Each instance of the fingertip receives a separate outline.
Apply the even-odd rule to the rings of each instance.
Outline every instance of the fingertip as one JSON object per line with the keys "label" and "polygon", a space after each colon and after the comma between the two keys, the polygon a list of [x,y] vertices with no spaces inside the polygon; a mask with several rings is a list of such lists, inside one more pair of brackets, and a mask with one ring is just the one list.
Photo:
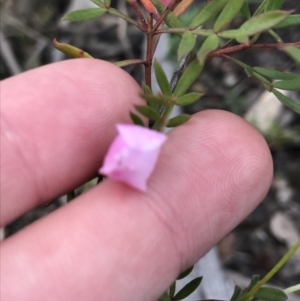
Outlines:
{"label": "fingertip", "polygon": [[115,123],[130,123],[129,111],[134,109],[134,105],[143,103],[139,96],[140,88],[133,78],[121,69],[108,62],[94,59],[75,59],[52,64],[29,71],[1,82],[1,112],[2,116],[1,145],[2,172],[5,176],[1,178],[2,194],[6,196],[2,202],[1,223],[5,224],[28,210],[63,194],[79,186],[96,174],[108,147],[111,141],[116,134]]}

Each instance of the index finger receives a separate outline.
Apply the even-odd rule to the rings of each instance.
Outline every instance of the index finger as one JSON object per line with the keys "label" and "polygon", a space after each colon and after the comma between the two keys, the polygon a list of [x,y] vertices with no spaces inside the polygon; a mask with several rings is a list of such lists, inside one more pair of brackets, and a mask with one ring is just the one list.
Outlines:
{"label": "index finger", "polygon": [[106,150],[115,134],[115,123],[119,122],[130,123],[129,111],[133,109],[133,105],[141,102],[139,95],[140,88],[130,76],[120,69],[104,61],[84,59],[77,59],[57,63],[33,70],[1,82],[1,224],[6,224],[25,212],[36,206],[53,199],[79,186],[96,174]]}

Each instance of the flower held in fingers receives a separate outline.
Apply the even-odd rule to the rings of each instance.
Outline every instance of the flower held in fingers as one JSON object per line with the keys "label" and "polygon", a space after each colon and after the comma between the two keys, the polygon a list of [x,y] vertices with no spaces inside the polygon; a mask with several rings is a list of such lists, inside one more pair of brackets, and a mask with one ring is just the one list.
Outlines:
{"label": "flower held in fingers", "polygon": [[156,131],[136,125],[126,124],[117,124],[118,135],[112,143],[104,159],[104,163],[99,172],[110,178],[123,182],[141,191],[146,191],[147,187],[147,182],[155,167],[162,145],[166,141],[167,136]]}

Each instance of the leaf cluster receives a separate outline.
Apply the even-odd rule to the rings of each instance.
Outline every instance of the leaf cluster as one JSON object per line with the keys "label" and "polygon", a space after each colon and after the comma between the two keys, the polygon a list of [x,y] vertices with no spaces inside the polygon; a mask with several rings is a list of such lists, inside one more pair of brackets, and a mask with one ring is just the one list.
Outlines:
{"label": "leaf cluster", "polygon": [[[158,19],[156,25],[146,24],[138,9],[136,1],[127,0],[134,8],[137,13],[139,22],[111,7],[111,0],[91,0],[97,7],[70,12],[63,19],[78,22],[100,17],[107,13],[123,19],[142,30],[153,39],[156,35],[168,32],[173,33],[180,37],[180,41],[177,52],[178,61],[184,62],[176,82],[171,84],[167,78],[160,64],[154,60],[154,70],[161,92],[158,96],[151,93],[151,83],[146,79],[147,88],[141,96],[147,103],[143,106],[137,106],[136,110],[140,114],[154,122],[154,129],[161,130],[165,127],[177,126],[188,120],[189,116],[184,114],[170,119],[170,113],[174,105],[182,106],[191,104],[199,99],[203,95],[196,93],[187,93],[192,84],[200,75],[208,59],[215,56],[220,56],[237,64],[243,68],[249,77],[253,77],[260,81],[267,90],[271,92],[285,105],[300,114],[300,104],[294,101],[279,90],[300,90],[300,76],[259,67],[251,67],[229,56],[230,53],[248,48],[255,48],[255,43],[261,33],[266,32],[273,36],[279,44],[273,47],[285,52],[293,58],[296,62],[300,63],[300,50],[297,46],[283,43],[281,37],[274,31],[278,28],[300,25],[300,15],[292,15],[292,11],[284,11],[280,10],[285,0],[263,0],[257,10],[252,15],[246,0],[212,0],[202,7],[185,28],[178,15],[188,7],[193,1],[189,0],[183,0],[171,3],[179,3],[172,12],[171,7],[166,7],[158,0],[151,0],[152,4],[163,19]],[[71,45],[61,44],[56,41],[55,47],[64,52],[74,57],[90,57],[87,53]],[[151,65],[153,56],[149,55],[145,61],[138,59],[128,60],[116,63],[121,67],[133,64],[144,64],[147,71]],[[244,22],[239,28],[233,29],[228,27],[237,16],[243,16]],[[131,111],[130,116],[134,123],[145,126],[143,118]],[[164,23],[167,25],[167,29],[157,25]],[[202,40],[199,48],[197,41],[200,36]],[[146,52],[154,54],[154,48]],[[155,47],[150,38],[151,45],[146,47]]]}

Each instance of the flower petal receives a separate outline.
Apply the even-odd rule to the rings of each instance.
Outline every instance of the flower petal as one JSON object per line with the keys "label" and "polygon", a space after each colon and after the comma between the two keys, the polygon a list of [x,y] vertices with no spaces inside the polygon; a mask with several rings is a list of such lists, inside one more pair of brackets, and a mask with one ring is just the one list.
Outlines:
{"label": "flower petal", "polygon": [[150,129],[135,125],[127,124],[118,124],[117,129],[119,134],[112,143],[104,159],[104,166],[98,171],[110,178],[126,183],[131,186],[142,191],[146,191],[147,187],[147,182],[153,171],[159,155],[162,144],[166,141],[167,137],[166,135]]}

